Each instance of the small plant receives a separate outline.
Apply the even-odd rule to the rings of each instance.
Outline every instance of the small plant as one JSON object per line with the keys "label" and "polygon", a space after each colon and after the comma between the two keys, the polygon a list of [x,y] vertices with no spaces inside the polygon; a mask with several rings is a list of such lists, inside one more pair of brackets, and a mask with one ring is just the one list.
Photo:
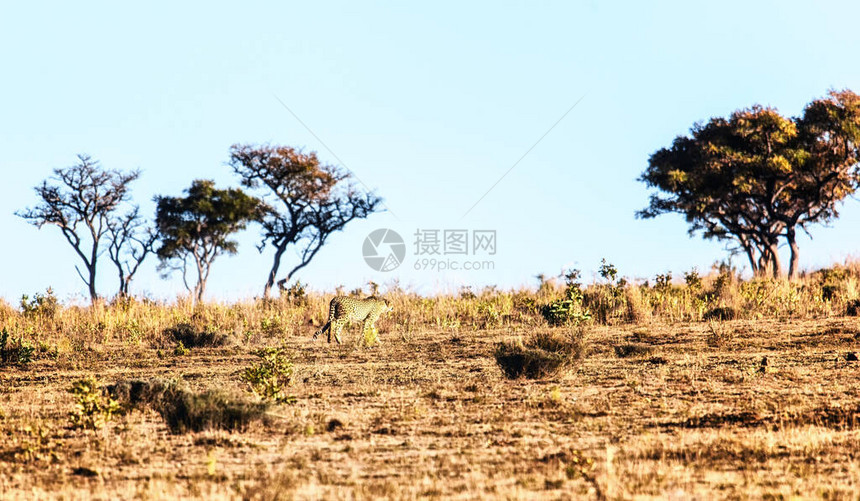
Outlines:
{"label": "small plant", "polygon": [[245,369],[239,378],[249,385],[252,392],[262,399],[282,403],[295,403],[295,397],[286,393],[286,387],[290,385],[293,374],[293,365],[286,353],[286,348],[282,347],[276,348],[270,347],[256,350],[253,354],[260,358],[260,362]]}
{"label": "small plant", "polygon": [[655,277],[655,282],[654,289],[661,293],[666,294],[671,288],[672,276],[671,272],[667,272],[664,274],[657,274]]}
{"label": "small plant", "polygon": [[574,450],[568,455],[565,470],[566,477],[571,480],[581,478],[591,484],[595,490],[597,499],[606,499],[604,492],[595,475],[596,464],[594,460],[586,455],[581,451]]}
{"label": "small plant", "polygon": [[16,338],[11,338],[5,327],[0,333],[0,366],[11,365],[23,366],[29,364],[32,360],[35,347],[25,340],[20,336]]}
{"label": "small plant", "polygon": [[611,284],[614,285],[618,272],[617,268],[612,264],[607,262],[605,258],[601,259],[601,264],[598,271],[599,275],[606,280]]}
{"label": "small plant", "polygon": [[598,274],[604,279],[606,283],[597,283],[587,289],[583,294],[583,303],[593,315],[596,321],[606,325],[616,319],[622,319],[626,316],[625,293],[626,280],[618,278],[618,269],[603,258],[599,267]]}
{"label": "small plant", "polygon": [[284,335],[286,331],[285,326],[281,319],[281,316],[278,312],[272,315],[263,317],[260,321],[260,330],[264,335],[275,337]]}
{"label": "small plant", "polygon": [[717,272],[718,275],[712,285],[712,294],[720,296],[726,293],[731,289],[731,285],[736,281],[735,278],[737,274],[736,268],[732,266],[730,262],[721,261],[713,265],[713,270]]}
{"label": "small plant", "polygon": [[282,288],[280,292],[282,298],[286,299],[290,303],[294,305],[303,305],[307,304],[308,296],[307,298],[306,284],[303,284],[299,281],[297,281],[288,287]]}
{"label": "small plant", "polygon": [[696,269],[692,269],[691,271],[684,273],[684,277],[687,288],[691,291],[695,293],[701,291],[703,287],[701,277]]}
{"label": "small plant", "polygon": [[178,341],[173,353],[176,356],[185,356],[189,354],[191,350],[189,348],[185,347],[184,343],[182,341]]}
{"label": "small plant", "polygon": [[549,324],[553,326],[570,324],[574,325],[578,325],[591,319],[591,315],[590,311],[582,306],[583,296],[582,287],[579,281],[580,271],[572,268],[568,273],[562,275],[566,282],[565,298],[554,301],[541,307],[541,314]]}
{"label": "small plant", "polygon": [[494,355],[497,363],[505,375],[510,379],[525,377],[529,379],[541,379],[554,376],[571,367],[585,356],[587,349],[584,328],[571,329],[566,337],[552,332],[543,332],[535,334],[525,341],[509,342],[498,343]]}
{"label": "small plant", "polygon": [[35,293],[32,301],[27,295],[23,295],[20,302],[21,309],[24,316],[29,318],[40,317],[53,319],[59,309],[59,303],[53,292],[52,288],[48,287],[45,292],[45,294]]}
{"label": "small plant", "polygon": [[472,290],[472,286],[462,286],[459,293],[460,299],[467,300],[472,300],[477,298],[476,294]]}
{"label": "small plant", "polygon": [[721,348],[727,346],[734,338],[735,334],[733,330],[729,328],[722,322],[710,321],[708,324],[708,332],[706,340],[708,346],[716,348]]}
{"label": "small plant", "polygon": [[499,306],[492,300],[481,300],[477,306],[477,312],[481,322],[481,329],[489,329],[501,326],[503,322],[503,314]]}
{"label": "small plant", "polygon": [[90,377],[76,381],[68,391],[74,395],[75,401],[75,408],[70,415],[74,427],[88,429],[101,429],[120,409],[119,403],[101,390],[97,381],[94,377]]}

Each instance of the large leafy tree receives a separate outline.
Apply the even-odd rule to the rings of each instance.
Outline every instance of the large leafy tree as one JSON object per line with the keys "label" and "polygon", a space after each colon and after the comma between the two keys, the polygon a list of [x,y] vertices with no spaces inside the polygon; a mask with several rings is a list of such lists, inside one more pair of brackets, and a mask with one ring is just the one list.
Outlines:
{"label": "large leafy tree", "polygon": [[297,258],[283,279],[277,282],[281,287],[292,278],[297,271],[309,264],[331,234],[341,230],[352,220],[365,218],[380,207],[381,199],[373,193],[356,188],[349,173],[337,167],[321,163],[315,152],[305,153],[292,147],[273,146],[233,145],[230,154],[230,165],[246,187],[264,189],[263,195],[271,208],[262,220],[263,239],[259,249],[261,253],[268,243],[274,248],[273,262],[264,287],[264,296],[268,297],[278,275],[284,253],[292,246],[296,251]]}
{"label": "large leafy tree", "polygon": [[689,136],[677,137],[671,147],[658,150],[649,158],[649,166],[639,179],[662,193],[651,195],[649,206],[638,213],[639,217],[650,218],[668,212],[682,213],[690,225],[690,233],[701,231],[705,237],[730,241],[730,250],[746,254],[755,275],[783,275],[778,249],[782,238],[790,248],[789,277],[794,277],[799,270],[798,229],[807,232],[810,225],[829,222],[838,216],[838,205],[857,189],[860,176],[858,165],[860,158],[860,97],[848,90],[830,92],[828,96],[808,104],[800,118],[785,118],[774,109],[757,106],[735,112],[728,118],[713,118],[708,123],[694,125]]}
{"label": "large leafy tree", "polygon": [[[84,272],[76,266],[76,271],[88,288],[91,300],[94,304],[99,298],[96,286],[98,261],[106,242],[115,247],[120,253],[127,242],[116,241],[111,229],[122,216],[116,214],[129,195],[129,185],[140,176],[140,171],[124,172],[105,169],[88,155],[78,155],[78,162],[70,167],[55,169],[53,176],[34,189],[41,202],[36,206],[15,213],[40,229],[45,225],[53,225],[58,227],[84,265]],[[144,256],[137,256],[142,260]]]}
{"label": "large leafy tree", "polygon": [[[202,300],[213,262],[220,254],[236,254],[239,243],[229,238],[236,232],[246,227],[249,222],[260,219],[266,208],[262,201],[245,193],[239,189],[217,189],[212,180],[194,180],[185,197],[156,196],[156,223],[160,244],[156,252],[161,262],[161,268],[168,271],[181,270],[186,289],[193,294],[194,301],[198,302]],[[190,265],[197,276],[192,286],[188,279],[188,269]]]}

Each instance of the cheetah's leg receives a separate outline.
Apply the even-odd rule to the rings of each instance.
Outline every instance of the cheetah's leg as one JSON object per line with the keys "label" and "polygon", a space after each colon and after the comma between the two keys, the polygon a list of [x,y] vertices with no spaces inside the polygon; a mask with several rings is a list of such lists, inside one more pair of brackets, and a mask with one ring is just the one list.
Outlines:
{"label": "cheetah's leg", "polygon": [[344,326],[344,322],[336,320],[329,332],[329,337],[328,342],[331,343],[331,336],[333,332],[335,339],[338,344],[342,344],[341,343],[340,333]]}
{"label": "cheetah's leg", "polygon": [[[375,329],[376,329],[375,324],[376,321],[379,317],[379,315],[370,315],[365,319],[363,327],[363,339],[360,341],[364,342],[367,337],[367,333]],[[377,334],[375,341],[378,345],[382,343]]]}

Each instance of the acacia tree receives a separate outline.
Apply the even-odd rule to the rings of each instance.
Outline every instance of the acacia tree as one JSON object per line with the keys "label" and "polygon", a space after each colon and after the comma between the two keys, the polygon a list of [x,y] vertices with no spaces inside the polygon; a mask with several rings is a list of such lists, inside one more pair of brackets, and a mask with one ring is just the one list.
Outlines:
{"label": "acacia tree", "polygon": [[637,213],[637,217],[650,218],[668,212],[682,213],[690,224],[690,234],[701,231],[704,237],[731,241],[736,245],[729,250],[745,253],[756,276],[782,276],[782,268],[778,251],[779,239],[785,239],[791,251],[788,275],[792,279],[799,271],[799,251],[796,239],[798,229],[808,232],[808,226],[815,223],[826,223],[838,216],[838,204],[857,189],[860,178],[858,147],[860,136],[860,99],[853,91],[829,92],[828,97],[811,102],[799,118],[784,118],[775,109],[757,106],[734,112],[728,119],[714,118],[704,125],[696,124],[691,131],[691,137],[679,136],[671,147],[658,150],[649,158],[649,166],[639,179],[649,186],[660,189],[665,195],[653,194],[648,207]]}
{"label": "acacia tree", "polygon": [[108,222],[109,243],[108,248],[109,257],[117,269],[119,281],[119,287],[118,296],[124,298],[129,296],[130,283],[144,260],[153,250],[158,235],[154,229],[146,223],[140,215],[138,206],[134,206],[131,210],[121,216],[111,218]]}
{"label": "acacia tree", "polygon": [[98,259],[102,251],[103,240],[108,238],[112,220],[118,208],[128,197],[130,183],[138,178],[141,172],[137,170],[126,173],[114,170],[106,170],[88,156],[78,154],[78,163],[69,167],[54,169],[54,175],[34,189],[41,202],[38,206],[15,213],[40,229],[46,224],[57,226],[83,263],[85,272],[76,266],[76,271],[87,286],[93,304],[99,299],[96,287],[96,276]]}
{"label": "acacia tree", "polygon": [[[156,224],[160,245],[156,252],[161,261],[160,268],[168,272],[177,270],[182,272],[183,282],[187,290],[192,293],[195,303],[202,300],[213,262],[221,254],[236,254],[238,245],[235,240],[230,240],[230,236],[247,226],[248,222],[260,219],[265,211],[265,206],[262,201],[245,193],[239,189],[216,189],[212,180],[194,180],[190,188],[185,190],[187,197],[156,196]],[[196,273],[196,280],[192,288],[188,280],[189,260]]]}
{"label": "acacia tree", "polygon": [[264,287],[264,296],[268,297],[277,277],[284,254],[289,247],[295,247],[298,259],[283,279],[277,282],[281,289],[302,268],[309,264],[331,234],[341,230],[352,220],[365,218],[378,209],[382,199],[372,193],[357,189],[351,182],[353,177],[347,172],[334,166],[321,163],[315,152],[305,153],[289,146],[272,146],[232,145],[230,153],[230,165],[241,178],[243,186],[251,188],[265,188],[264,196],[270,207],[261,221],[263,228],[262,242],[258,247],[261,253],[268,243],[275,249],[273,262]]}

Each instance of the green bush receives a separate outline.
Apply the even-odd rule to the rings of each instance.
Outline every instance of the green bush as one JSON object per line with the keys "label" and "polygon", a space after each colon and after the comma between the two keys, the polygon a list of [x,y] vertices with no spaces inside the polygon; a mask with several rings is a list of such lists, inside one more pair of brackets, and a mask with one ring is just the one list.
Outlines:
{"label": "green bush", "polygon": [[29,318],[38,317],[42,317],[50,319],[54,318],[59,309],[59,303],[53,292],[52,288],[48,287],[44,295],[40,293],[35,293],[32,301],[27,295],[23,295],[20,302],[21,309],[24,316]]}
{"label": "green bush", "polygon": [[286,387],[290,385],[293,373],[293,364],[288,358],[286,348],[282,347],[276,348],[270,347],[257,350],[253,354],[260,358],[260,362],[245,369],[239,378],[249,385],[251,391],[262,399],[282,403],[294,403],[296,398],[286,393]]}
{"label": "green bush", "polygon": [[74,427],[88,429],[101,429],[120,409],[119,403],[101,390],[97,381],[94,377],[90,377],[76,381],[68,391],[74,395],[75,401],[75,407],[70,416]]}
{"label": "green bush", "polygon": [[308,296],[306,290],[306,284],[303,284],[299,281],[297,281],[290,286],[282,288],[280,290],[281,297],[287,300],[291,304],[299,306],[303,306],[307,304],[308,300]]}
{"label": "green bush", "polygon": [[185,356],[189,354],[191,350],[185,346],[183,342],[182,341],[178,341],[175,347],[173,352],[175,356]]}
{"label": "green bush", "polygon": [[569,290],[565,298],[551,302],[541,307],[540,311],[545,320],[552,326],[569,325],[578,325],[591,319],[591,314],[589,310],[582,305],[583,297],[582,292],[578,290]]}
{"label": "green bush", "polygon": [[10,338],[8,331],[4,328],[0,333],[0,366],[13,365],[23,366],[29,364],[32,360],[35,347],[21,337],[15,338]]}
{"label": "green bush", "polygon": [[591,319],[591,314],[589,310],[583,307],[583,297],[582,286],[579,282],[580,270],[573,269],[564,275],[566,286],[564,298],[556,300],[541,306],[540,311],[545,320],[552,326],[567,325],[577,325]]}

